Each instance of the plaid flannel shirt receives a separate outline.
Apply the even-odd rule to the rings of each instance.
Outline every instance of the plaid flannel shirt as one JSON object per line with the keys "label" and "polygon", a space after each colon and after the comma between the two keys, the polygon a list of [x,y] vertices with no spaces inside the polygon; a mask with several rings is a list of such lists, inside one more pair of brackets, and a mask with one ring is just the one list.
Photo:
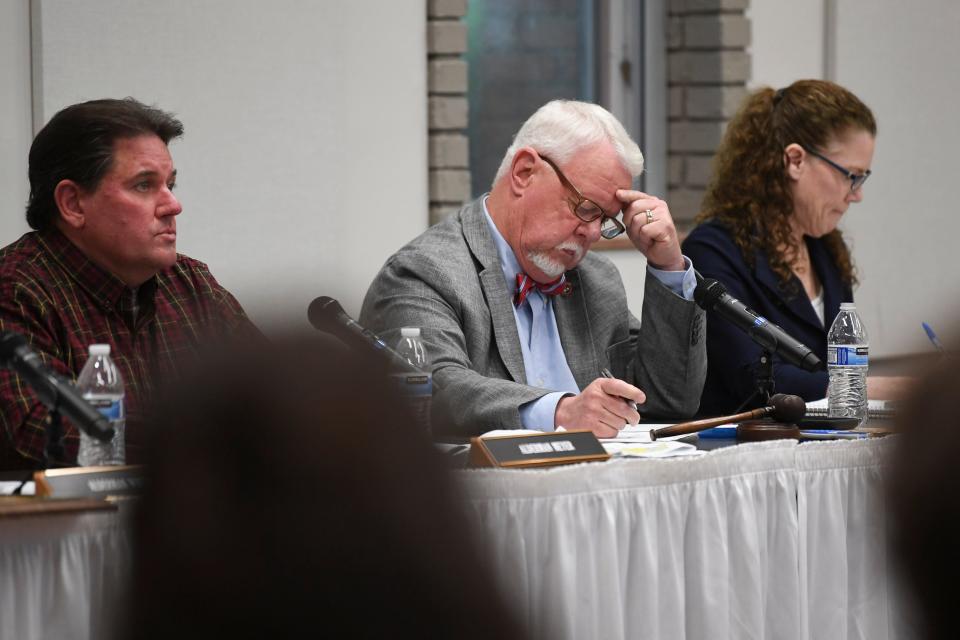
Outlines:
{"label": "plaid flannel shirt", "polygon": [[[28,233],[0,251],[0,330],[21,333],[50,368],[75,380],[88,358],[88,346],[97,342],[111,345],[111,356],[122,373],[125,386],[127,460],[133,464],[140,460],[143,414],[156,384],[177,374],[178,363],[208,338],[222,338],[245,332],[259,334],[234,297],[217,283],[205,264],[179,254],[176,264],[134,289],[94,264],[58,230]],[[37,467],[46,443],[45,424],[49,413],[31,389],[14,373],[0,370],[0,470]],[[79,437],[77,429],[64,418],[64,443],[67,459],[48,463],[71,464],[76,460]]]}

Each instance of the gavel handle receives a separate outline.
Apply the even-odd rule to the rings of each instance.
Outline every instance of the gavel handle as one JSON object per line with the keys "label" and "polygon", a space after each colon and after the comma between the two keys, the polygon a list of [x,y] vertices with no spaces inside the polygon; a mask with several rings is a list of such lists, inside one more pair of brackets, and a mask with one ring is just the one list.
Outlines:
{"label": "gavel handle", "polygon": [[765,407],[729,416],[710,418],[676,424],[650,431],[650,436],[652,440],[664,437],[683,435],[694,433],[718,426],[748,420],[762,418],[771,412],[772,407]]}

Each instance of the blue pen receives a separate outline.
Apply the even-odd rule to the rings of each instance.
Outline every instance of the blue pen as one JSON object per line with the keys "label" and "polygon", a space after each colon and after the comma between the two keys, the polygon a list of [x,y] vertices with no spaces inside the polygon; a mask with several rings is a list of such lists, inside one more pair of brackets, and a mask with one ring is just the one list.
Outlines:
{"label": "blue pen", "polygon": [[921,322],[922,326],[932,344],[942,353],[946,352],[942,344],[931,327],[925,322]]}
{"label": "blue pen", "polygon": [[801,437],[816,439],[865,439],[870,437],[870,433],[864,432],[845,430],[814,429],[808,430],[800,430]]}

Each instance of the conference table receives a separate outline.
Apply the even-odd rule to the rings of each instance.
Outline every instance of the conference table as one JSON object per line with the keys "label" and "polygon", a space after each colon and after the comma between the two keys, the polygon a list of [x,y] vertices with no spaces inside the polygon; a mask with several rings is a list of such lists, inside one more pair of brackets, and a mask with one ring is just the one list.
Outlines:
{"label": "conference table", "polygon": [[473,470],[458,472],[472,516],[509,600],[535,638],[728,639],[885,639],[913,637],[901,595],[897,590],[887,549],[881,466],[893,443],[892,437],[854,441],[803,442],[789,440],[749,443],[713,450],[699,457],[658,460],[625,459],[538,470]]}
{"label": "conference table", "polygon": [[[711,638],[887,639],[912,637],[889,565],[880,468],[893,443],[885,438],[859,441],[801,443],[785,440],[724,447],[696,457],[659,460],[623,459],[533,470],[455,470],[471,520],[510,601],[535,638]],[[114,511],[0,519],[0,638],[102,638],[112,623],[127,584],[130,558],[129,503]]]}

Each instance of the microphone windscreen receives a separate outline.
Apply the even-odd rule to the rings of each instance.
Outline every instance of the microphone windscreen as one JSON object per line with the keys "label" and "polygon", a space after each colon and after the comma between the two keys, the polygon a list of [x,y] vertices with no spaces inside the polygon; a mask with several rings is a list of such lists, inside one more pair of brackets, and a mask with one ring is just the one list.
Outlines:
{"label": "microphone windscreen", "polygon": [[694,302],[703,309],[708,311],[712,309],[721,296],[726,293],[726,288],[717,280],[709,278],[703,278],[696,287],[694,291]]}
{"label": "microphone windscreen", "polygon": [[320,296],[312,301],[308,308],[308,318],[311,324],[316,328],[322,330],[327,330],[338,316],[345,313],[342,307],[338,301],[327,296]]}
{"label": "microphone windscreen", "polygon": [[15,355],[16,351],[22,347],[28,346],[26,339],[21,335],[17,333],[6,331],[0,332],[0,364],[6,364]]}
{"label": "microphone windscreen", "polygon": [[801,367],[807,371],[812,372],[823,370],[824,366],[823,362],[810,350],[804,357],[801,363]]}
{"label": "microphone windscreen", "polygon": [[775,394],[770,399],[769,404],[773,409],[772,416],[777,422],[791,423],[795,422],[803,418],[806,412],[806,405],[803,399],[796,395],[782,394]]}

